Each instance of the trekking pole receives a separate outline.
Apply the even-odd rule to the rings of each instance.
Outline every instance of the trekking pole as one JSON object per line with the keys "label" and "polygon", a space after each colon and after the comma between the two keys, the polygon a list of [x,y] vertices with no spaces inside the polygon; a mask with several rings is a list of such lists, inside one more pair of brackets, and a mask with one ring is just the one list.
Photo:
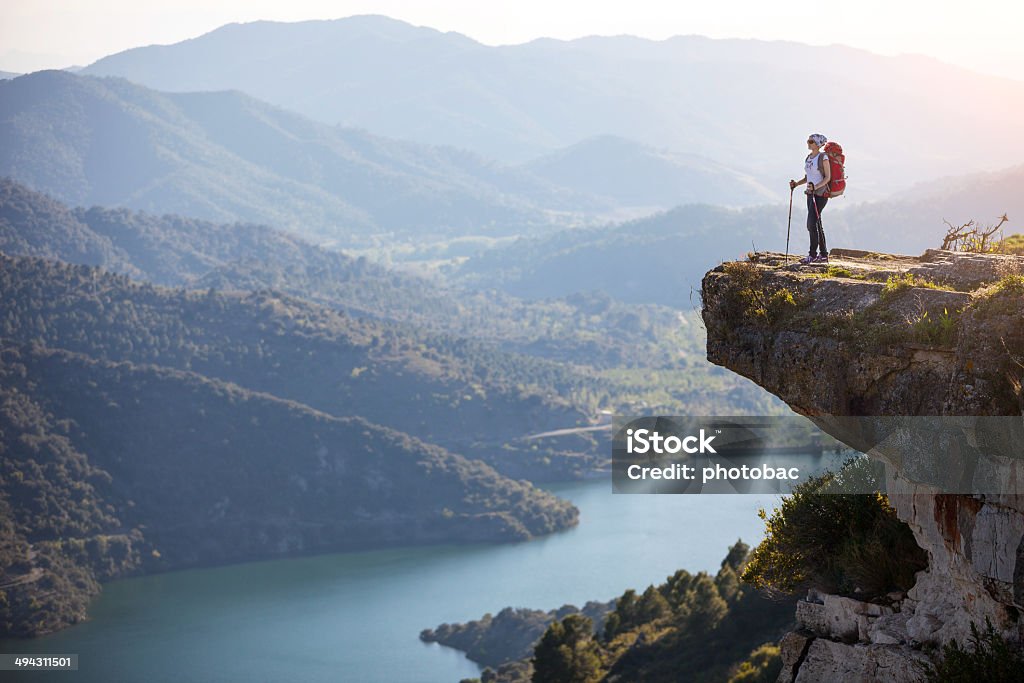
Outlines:
{"label": "trekking pole", "polygon": [[791,183],[791,192],[789,204],[789,215],[787,225],[786,251],[785,256],[785,263],[788,267],[788,254],[790,239],[790,235],[792,214],[792,210],[794,187]]}

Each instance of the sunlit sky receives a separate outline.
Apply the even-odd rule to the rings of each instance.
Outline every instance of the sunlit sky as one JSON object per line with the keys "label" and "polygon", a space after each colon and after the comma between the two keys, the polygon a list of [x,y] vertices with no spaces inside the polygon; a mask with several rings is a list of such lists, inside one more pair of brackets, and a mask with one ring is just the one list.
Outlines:
{"label": "sunlit sky", "polygon": [[923,54],[988,73],[1024,79],[1024,43],[1018,34],[1024,22],[1024,7],[1003,0],[934,0],[930,2],[890,0],[787,2],[748,0],[677,2],[582,0],[430,0],[414,2],[403,0],[0,0],[0,70],[20,71],[88,64],[105,55],[140,45],[171,43],[197,36],[227,23],[260,20],[293,21],[337,18],[359,14],[380,14],[445,31],[456,31],[490,45],[522,43],[539,37],[569,39],[587,35],[632,34],[657,40],[681,34],[772,40],[788,40],[819,45],[839,43],[890,55],[906,53]]}

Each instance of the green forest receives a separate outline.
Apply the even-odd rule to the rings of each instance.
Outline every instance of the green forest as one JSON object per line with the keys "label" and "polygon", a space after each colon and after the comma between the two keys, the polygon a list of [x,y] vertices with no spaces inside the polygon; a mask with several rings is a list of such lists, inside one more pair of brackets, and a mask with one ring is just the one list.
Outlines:
{"label": "green forest", "polygon": [[[466,292],[425,276],[405,273],[315,246],[267,227],[100,208],[77,209],[6,179],[0,183],[0,334],[3,381],[3,531],[0,584],[3,635],[39,635],[85,618],[88,600],[105,580],[139,573],[281,555],[432,542],[516,540],[575,525],[576,509],[525,482],[579,478],[607,467],[600,432],[570,431],[602,423],[601,411],[746,411],[774,407],[747,383],[712,368],[702,359],[698,319],[664,307],[627,305],[599,291],[531,302],[496,292]],[[570,428],[569,433],[536,439],[526,437]]]}
{"label": "green forest", "polygon": [[[782,666],[777,647],[772,644],[792,625],[795,596],[778,595],[772,597],[740,579],[750,558],[750,547],[739,540],[729,550],[716,573],[678,571],[657,586],[651,585],[641,592],[631,588],[608,604],[590,603],[581,611],[567,607],[553,613],[509,612],[466,625],[445,625],[420,636],[466,650],[469,656],[488,665],[476,683],[548,683],[612,681],[695,682],[729,681],[739,683],[774,680]],[[516,649],[494,649],[498,643],[518,643],[520,633],[534,636],[525,654]]]}

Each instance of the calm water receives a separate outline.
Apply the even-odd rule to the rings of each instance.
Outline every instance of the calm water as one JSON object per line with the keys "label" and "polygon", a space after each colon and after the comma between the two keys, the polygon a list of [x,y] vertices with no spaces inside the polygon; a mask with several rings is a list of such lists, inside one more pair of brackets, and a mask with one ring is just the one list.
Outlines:
{"label": "calm water", "polygon": [[579,528],[522,544],[413,548],[263,562],[129,579],[108,584],[90,609],[91,621],[42,639],[0,643],[0,652],[79,654],[80,671],[25,674],[20,680],[176,682],[181,681],[283,681],[385,683],[450,683],[479,674],[479,668],[457,651],[418,641],[419,630],[444,622],[464,621],[511,606],[549,609],[570,602],[579,605],[589,599],[608,600],[630,587],[642,589],[679,569],[716,571],[728,545],[740,537],[753,545],[763,536],[756,508],[774,503],[772,496],[712,495],[612,495],[607,479],[548,487],[581,509]]}

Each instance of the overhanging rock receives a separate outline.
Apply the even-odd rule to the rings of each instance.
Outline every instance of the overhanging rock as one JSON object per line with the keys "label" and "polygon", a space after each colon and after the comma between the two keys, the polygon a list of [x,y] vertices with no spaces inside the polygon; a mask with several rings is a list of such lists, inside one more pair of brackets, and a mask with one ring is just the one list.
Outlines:
{"label": "overhanging rock", "polygon": [[[834,680],[916,680],[922,677],[920,645],[968,640],[971,622],[983,625],[987,618],[1008,638],[1021,642],[1024,604],[1024,428],[1024,392],[1019,384],[1024,373],[1024,258],[931,251],[917,257],[833,249],[830,265],[787,266],[781,254],[755,254],[749,261],[722,264],[705,275],[702,290],[708,359],[758,383],[839,439],[857,448],[880,440],[870,432],[870,417],[936,416],[961,418],[944,422],[959,435],[945,440],[935,435],[907,439],[901,447],[877,448],[869,454],[886,462],[889,499],[929,556],[929,567],[892,613],[859,617],[854,609],[826,632],[825,605],[801,607],[804,618],[816,624],[787,645],[791,656],[781,680],[808,680],[820,673]],[[980,444],[984,446],[986,471],[974,469],[951,490],[939,475]],[[970,418],[997,418],[988,423]]]}

